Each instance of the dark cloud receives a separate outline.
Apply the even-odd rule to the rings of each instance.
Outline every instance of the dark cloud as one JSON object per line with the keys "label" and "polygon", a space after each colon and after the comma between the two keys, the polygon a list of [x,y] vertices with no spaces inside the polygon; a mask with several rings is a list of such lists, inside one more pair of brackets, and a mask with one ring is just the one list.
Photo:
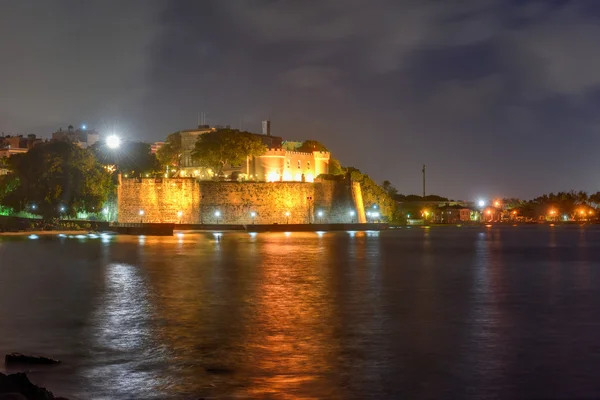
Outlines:
{"label": "dark cloud", "polygon": [[421,163],[428,163],[430,190],[460,198],[489,194],[529,196],[545,190],[583,189],[597,190],[595,146],[599,146],[598,88],[600,84],[600,58],[595,50],[600,40],[600,7],[595,0],[566,1],[480,0],[347,0],[297,1],[293,0],[199,1],[0,2],[0,25],[2,64],[0,68],[0,119],[3,131],[43,131],[78,120],[104,125],[108,123],[132,137],[156,140],[173,131],[195,125],[198,112],[206,112],[210,122],[259,130],[260,119],[271,118],[275,132],[291,139],[313,138],[324,141],[344,163],[358,166],[378,180],[389,179],[403,192],[419,192]]}

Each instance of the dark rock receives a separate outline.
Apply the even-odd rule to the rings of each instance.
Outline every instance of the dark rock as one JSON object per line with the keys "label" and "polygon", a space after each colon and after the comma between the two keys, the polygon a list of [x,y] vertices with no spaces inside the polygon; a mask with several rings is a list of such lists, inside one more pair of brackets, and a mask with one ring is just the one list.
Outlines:
{"label": "dark rock", "polygon": [[219,367],[210,367],[212,368],[207,368],[205,369],[207,373],[219,375],[232,374],[233,372],[233,370],[225,368]]}
{"label": "dark rock", "polygon": [[25,373],[19,373],[7,375],[0,373],[0,399],[11,399],[16,400],[20,399],[33,400],[66,400],[66,399],[54,396],[53,393],[30,382]]}
{"label": "dark rock", "polygon": [[24,355],[20,353],[13,353],[5,355],[5,364],[29,364],[46,365],[59,364],[60,361],[53,359],[45,357],[37,356],[30,356]]}

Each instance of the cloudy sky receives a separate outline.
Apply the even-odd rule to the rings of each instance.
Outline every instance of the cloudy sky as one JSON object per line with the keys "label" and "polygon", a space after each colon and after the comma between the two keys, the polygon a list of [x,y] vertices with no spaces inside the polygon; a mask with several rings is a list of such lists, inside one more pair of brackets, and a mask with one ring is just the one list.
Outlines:
{"label": "cloudy sky", "polygon": [[261,119],[271,118],[274,133],[290,140],[316,139],[325,143],[344,165],[356,166],[379,181],[388,179],[403,193],[420,193],[421,165],[427,163],[429,192],[465,199],[495,195],[527,198],[546,191],[578,189],[600,191],[600,2],[596,0],[281,0],[73,1],[0,0],[0,130],[6,133],[35,133],[47,136],[56,128],[85,123],[104,131],[115,130],[132,139],[160,140],[173,131],[194,127],[199,112],[206,113],[208,122],[259,131]]}

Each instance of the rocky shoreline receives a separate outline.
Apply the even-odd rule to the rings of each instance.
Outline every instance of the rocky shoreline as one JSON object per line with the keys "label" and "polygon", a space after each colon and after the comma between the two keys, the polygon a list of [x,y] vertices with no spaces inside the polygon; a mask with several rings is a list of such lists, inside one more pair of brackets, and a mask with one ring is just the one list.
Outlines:
{"label": "rocky shoreline", "polygon": [[[37,386],[31,382],[25,373],[19,372],[20,373],[8,374],[0,373],[0,400],[68,400],[65,398],[56,396],[50,391],[43,387]],[[10,366],[21,365],[50,365],[59,364],[61,361],[46,357],[24,355],[20,353],[13,353],[5,355],[5,364]]]}

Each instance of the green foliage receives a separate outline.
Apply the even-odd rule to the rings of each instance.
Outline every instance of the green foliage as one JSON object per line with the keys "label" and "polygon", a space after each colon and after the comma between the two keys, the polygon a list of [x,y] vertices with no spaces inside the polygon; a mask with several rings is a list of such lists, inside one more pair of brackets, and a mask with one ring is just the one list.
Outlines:
{"label": "green foliage", "polygon": [[[12,173],[0,181],[1,202],[4,207],[9,207],[15,212],[27,211],[41,216],[46,219],[62,216],[71,216],[80,211],[100,209],[106,201],[114,188],[112,183],[111,176],[95,158],[90,150],[80,148],[68,142],[58,141],[39,145],[26,153],[12,156],[9,161]],[[63,206],[65,211],[60,211]]]}
{"label": "green foliage", "polygon": [[182,139],[181,134],[178,132],[167,136],[165,143],[157,152],[156,156],[158,160],[162,165],[166,166],[175,167],[179,169],[183,152]]}
{"label": "green foliage", "polygon": [[104,165],[115,165],[118,172],[133,174],[141,176],[145,174],[154,174],[161,171],[161,166],[156,156],[152,154],[150,144],[139,142],[125,142],[117,149],[110,149],[103,145],[93,146],[92,149],[95,157]]}
{"label": "green foliage", "polygon": [[336,175],[340,175],[344,174],[344,171],[340,163],[337,159],[333,158],[330,158],[329,165],[329,174]]}
{"label": "green foliage", "polygon": [[306,152],[310,153],[314,151],[328,151],[328,149],[321,143],[317,141],[313,140],[307,140],[302,143],[302,144],[298,150],[300,152]]}
{"label": "green foliage", "polygon": [[347,170],[352,180],[361,184],[363,200],[365,207],[371,209],[375,206],[384,218],[389,221],[393,220],[396,213],[396,204],[394,200],[384,188],[380,186],[367,175],[362,173],[357,169],[350,166]]}
{"label": "green foliage", "polygon": [[396,194],[394,197],[397,201],[408,202],[432,201],[440,201],[438,202],[451,201],[448,198],[437,195],[426,195],[425,197],[417,195],[410,195]]}
{"label": "green foliage", "polygon": [[385,180],[384,182],[383,180],[382,188],[389,194],[392,199],[396,196],[398,192],[396,188],[392,186],[391,182],[387,180]]}
{"label": "green foliage", "polygon": [[227,165],[239,165],[245,162],[247,157],[254,156],[259,156],[265,153],[267,149],[266,145],[262,141],[259,136],[237,130],[229,129],[221,129],[200,135],[196,143],[192,156],[197,161],[203,166],[212,169],[217,176],[222,174],[223,168]]}

